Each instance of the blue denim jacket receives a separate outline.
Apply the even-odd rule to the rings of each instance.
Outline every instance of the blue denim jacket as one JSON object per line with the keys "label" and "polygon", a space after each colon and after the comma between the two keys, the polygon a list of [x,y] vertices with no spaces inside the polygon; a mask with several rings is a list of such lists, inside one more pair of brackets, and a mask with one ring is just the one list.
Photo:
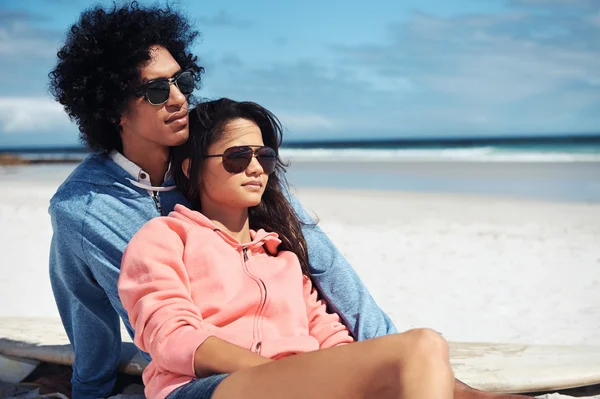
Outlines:
{"label": "blue denim jacket", "polygon": [[[131,237],[150,219],[160,215],[155,202],[146,190],[132,185],[128,179],[134,178],[106,155],[94,154],[87,157],[64,182],[50,201],[50,212],[53,231],[50,254],[50,277],[53,291],[61,318],[75,353],[72,382],[74,399],[107,397],[111,392],[115,383],[121,346],[119,316],[123,321],[129,333],[133,338],[133,331],[118,296],[117,285],[122,254]],[[326,235],[317,226],[306,226],[303,230],[309,249],[309,259],[315,283],[332,310],[338,313],[357,339],[362,340],[396,332],[396,328],[388,317],[378,306],[357,275]],[[159,199],[163,214],[170,212],[176,203],[188,204],[179,191],[160,192]],[[295,198],[288,195],[295,210],[304,221],[313,222]],[[165,186],[173,185],[173,181],[165,181]]]}

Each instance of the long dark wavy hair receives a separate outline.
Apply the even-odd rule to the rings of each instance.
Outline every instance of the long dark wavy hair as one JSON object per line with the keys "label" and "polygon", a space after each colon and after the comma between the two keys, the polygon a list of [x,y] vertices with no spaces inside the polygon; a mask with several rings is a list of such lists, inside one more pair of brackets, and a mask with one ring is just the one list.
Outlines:
{"label": "long dark wavy hair", "polygon": [[[182,145],[172,148],[171,169],[177,186],[197,210],[202,211],[200,196],[201,184],[200,179],[208,148],[223,137],[225,125],[236,119],[243,119],[254,122],[260,128],[264,144],[272,148],[278,153],[282,138],[282,127],[276,116],[266,109],[253,102],[239,102],[225,98],[201,103],[189,112],[189,139]],[[301,229],[303,224],[284,195],[282,185],[288,185],[284,175],[286,166],[278,156],[275,172],[270,175],[260,204],[249,208],[249,224],[252,229],[263,229],[270,232],[276,232],[282,242],[278,249],[294,252],[299,259],[303,274],[310,277],[307,245]],[[188,179],[182,169],[183,161],[190,158]]]}

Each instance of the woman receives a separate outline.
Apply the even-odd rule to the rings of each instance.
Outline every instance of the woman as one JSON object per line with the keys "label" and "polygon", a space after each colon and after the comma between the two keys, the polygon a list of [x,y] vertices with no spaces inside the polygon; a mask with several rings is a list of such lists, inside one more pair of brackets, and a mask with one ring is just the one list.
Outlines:
{"label": "woman", "polygon": [[124,254],[118,291],[135,331],[135,344],[153,358],[143,375],[147,397],[151,399],[302,398],[453,398],[454,378],[449,362],[447,344],[441,336],[431,330],[417,330],[356,343],[337,315],[329,313],[311,284],[306,245],[300,229],[300,222],[281,192],[283,165],[277,154],[283,131],[275,116],[257,104],[223,99],[201,104],[189,114],[190,136],[187,142],[173,151],[172,169],[179,189],[185,194],[193,209],[178,205],[170,215],[150,221],[134,236]]}

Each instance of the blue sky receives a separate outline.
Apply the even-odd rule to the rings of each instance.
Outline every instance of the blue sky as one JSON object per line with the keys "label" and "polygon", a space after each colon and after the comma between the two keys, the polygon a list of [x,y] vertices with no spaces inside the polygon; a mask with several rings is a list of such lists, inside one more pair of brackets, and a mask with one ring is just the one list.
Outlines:
{"label": "blue sky", "polygon": [[[312,0],[296,1],[266,0],[180,1],[177,6],[187,13],[203,36],[193,49],[207,69],[200,95],[207,98],[228,97],[259,102],[277,114],[285,125],[287,140],[410,137],[481,136],[580,133],[600,133],[600,1],[594,0],[340,0]],[[82,10],[98,2],[75,0],[4,0],[0,6],[0,147],[27,145],[77,145],[77,129],[47,92],[47,73],[53,66],[65,32]]]}

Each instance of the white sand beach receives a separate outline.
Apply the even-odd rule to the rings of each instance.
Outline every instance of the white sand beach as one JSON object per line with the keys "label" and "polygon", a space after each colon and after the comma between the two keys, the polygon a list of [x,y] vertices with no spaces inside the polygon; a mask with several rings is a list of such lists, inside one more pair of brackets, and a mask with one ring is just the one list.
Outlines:
{"label": "white sand beach", "polygon": [[600,204],[559,203],[462,195],[336,190],[297,190],[304,205],[317,213],[322,227],[354,266],[376,299],[401,330],[426,326],[441,332],[448,340],[533,343],[548,344],[582,344],[597,345],[600,341]]}
{"label": "white sand beach", "polygon": [[[400,331],[421,326],[440,331],[448,340],[539,344],[600,345],[600,203],[558,202],[471,195],[339,189],[321,189],[298,187],[296,193],[306,208],[317,216],[321,227],[335,243],[360,275],[381,307],[391,316]],[[73,167],[6,169],[0,170],[0,181],[3,191],[0,201],[0,317],[27,317],[56,319],[58,315],[48,279],[48,255],[52,231],[47,210],[49,198]]]}
{"label": "white sand beach", "polygon": [[[466,195],[432,194],[352,190],[324,190],[299,187],[297,194],[305,206],[319,217],[321,226],[350,261],[382,308],[390,315],[400,330],[418,327],[434,328],[450,340],[554,344],[581,344],[598,345],[600,341],[600,204],[563,203]],[[0,316],[41,317],[58,317],[48,279],[48,253],[51,236],[51,228],[47,211],[48,200],[69,171],[64,168],[50,178],[18,174],[0,174],[3,194],[0,198],[0,247],[2,272],[0,276]]]}

